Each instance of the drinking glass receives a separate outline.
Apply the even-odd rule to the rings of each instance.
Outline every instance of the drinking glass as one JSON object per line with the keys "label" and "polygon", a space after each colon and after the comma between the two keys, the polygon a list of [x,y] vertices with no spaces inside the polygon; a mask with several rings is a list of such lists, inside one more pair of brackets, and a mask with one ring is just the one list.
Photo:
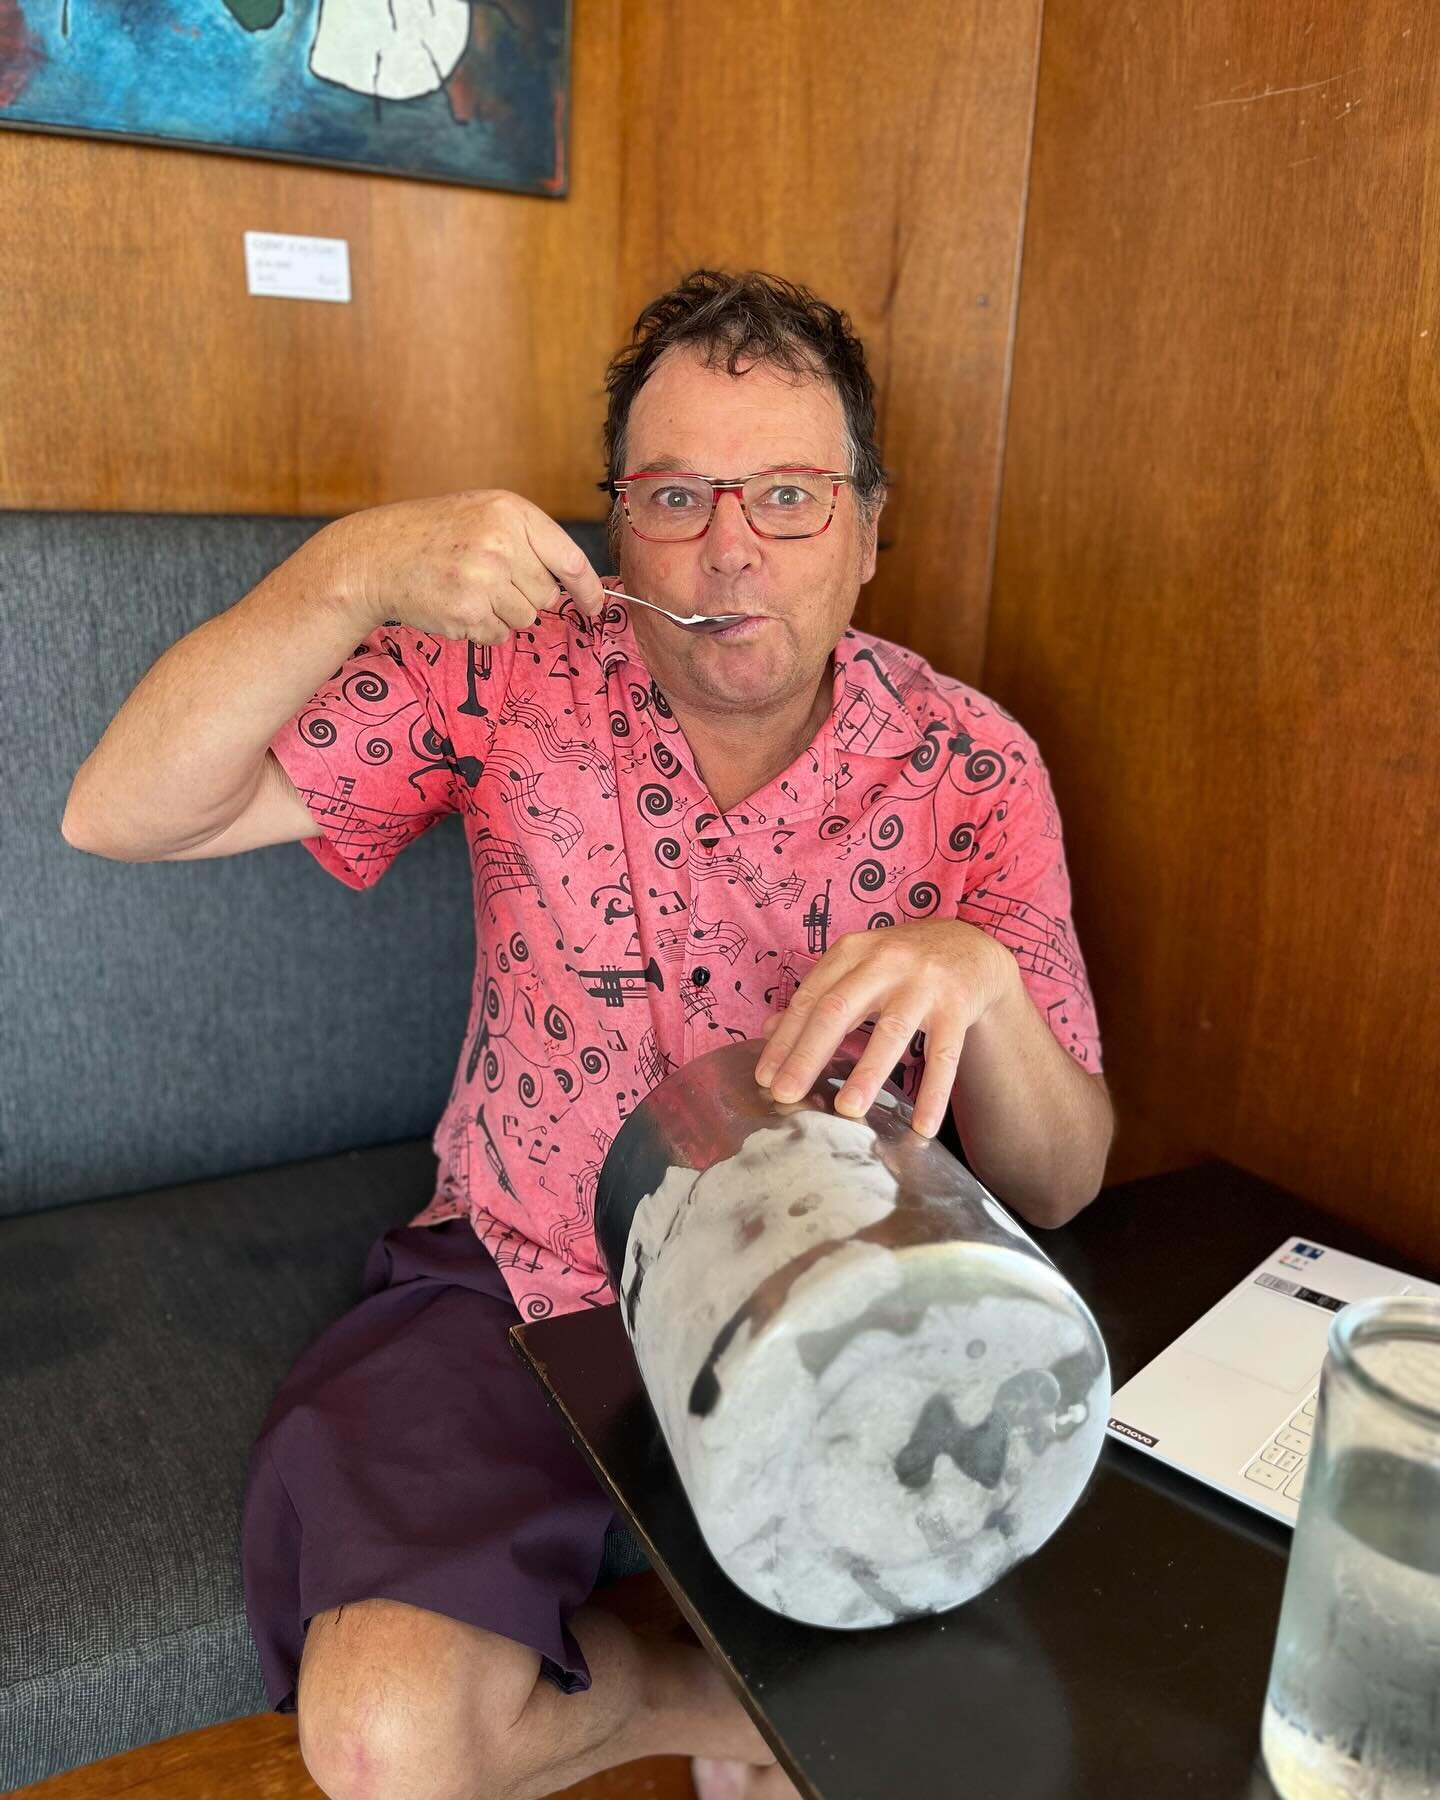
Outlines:
{"label": "drinking glass", "polygon": [[1352,1303],[1337,1315],[1330,1329],[1316,1412],[1312,1449],[1295,1529],[1262,1724],[1262,1752],[1270,1778],[1285,1800],[1440,1800],[1440,1299],[1401,1295]]}

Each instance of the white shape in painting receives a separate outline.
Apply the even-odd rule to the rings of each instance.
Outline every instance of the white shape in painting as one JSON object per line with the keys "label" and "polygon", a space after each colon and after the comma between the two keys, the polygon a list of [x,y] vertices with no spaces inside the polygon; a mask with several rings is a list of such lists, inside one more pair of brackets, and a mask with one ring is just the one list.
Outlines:
{"label": "white shape in painting", "polygon": [[309,61],[310,71],[318,78],[360,93],[390,100],[407,100],[437,91],[451,75],[466,50],[471,26],[471,8],[460,0],[321,0],[319,19]]}

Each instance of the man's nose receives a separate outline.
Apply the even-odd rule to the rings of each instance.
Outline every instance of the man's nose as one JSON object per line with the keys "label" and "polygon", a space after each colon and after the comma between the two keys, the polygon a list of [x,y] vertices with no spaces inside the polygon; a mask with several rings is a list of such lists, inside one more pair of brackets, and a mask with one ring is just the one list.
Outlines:
{"label": "man's nose", "polygon": [[704,560],[707,567],[718,573],[732,575],[740,572],[758,560],[760,548],[759,540],[746,519],[738,491],[723,490],[717,496],[709,527],[704,540]]}

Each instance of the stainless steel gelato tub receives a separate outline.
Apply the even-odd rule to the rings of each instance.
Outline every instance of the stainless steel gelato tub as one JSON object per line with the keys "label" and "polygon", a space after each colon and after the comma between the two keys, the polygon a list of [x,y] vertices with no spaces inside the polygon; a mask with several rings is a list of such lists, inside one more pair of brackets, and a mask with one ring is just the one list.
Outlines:
{"label": "stainless steel gelato tub", "polygon": [[909,1128],[910,1107],[888,1086],[862,1121],[843,1118],[832,1107],[854,1059],[837,1055],[805,1100],[780,1106],[753,1079],[760,1041],[720,1047],[671,1074],[647,1096],[617,1134],[598,1179],[596,1229],[648,1393],[705,1540],[723,1569],[750,1596],[781,1614],[828,1627],[867,1627],[955,1607],[982,1591],[1051,1536],[1080,1498],[1103,1444],[1110,1389],[1108,1356],[1089,1308],[1046,1256],[948,1150]]}

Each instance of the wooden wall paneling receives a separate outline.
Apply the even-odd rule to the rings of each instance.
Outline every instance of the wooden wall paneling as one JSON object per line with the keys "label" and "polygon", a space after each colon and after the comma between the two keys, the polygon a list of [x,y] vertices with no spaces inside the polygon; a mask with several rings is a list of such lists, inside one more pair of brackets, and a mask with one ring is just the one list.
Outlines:
{"label": "wooden wall paneling", "polygon": [[1440,419],[1440,18],[1399,0],[1332,0],[1263,9],[1230,0],[1203,7],[1048,0],[985,684],[1037,733],[1054,771],[1114,1085],[1125,1115],[1143,1119],[1156,1165],[1184,1145],[1221,1154],[1312,1195],[1404,1249],[1440,1242],[1440,984]]}
{"label": "wooden wall paneling", "polygon": [[[621,0],[586,0],[575,8],[572,80],[572,187],[565,201],[261,160],[7,131],[0,136],[0,505],[12,507],[326,514],[402,497],[475,485],[510,485],[561,514],[596,517],[601,395],[598,373],[615,337]],[[347,305],[250,297],[245,290],[242,233],[249,228],[348,238],[354,299]]]}
{"label": "wooden wall paneling", "polygon": [[993,537],[1000,441],[1039,32],[1039,0],[917,0],[902,11],[867,0],[842,0],[822,9],[794,0],[740,0],[723,8],[676,6],[626,13],[621,283],[623,320],[692,266],[762,267],[804,282],[848,311],[865,343],[880,393],[882,449],[895,480],[880,535],[890,546],[858,615],[868,627],[915,646],[945,671],[978,680]]}
{"label": "wooden wall paneling", "polygon": [[[561,201],[195,152],[0,132],[0,158],[0,506],[327,513],[470,485],[509,485],[560,515],[597,516],[603,366],[640,304],[695,262],[766,266],[800,278],[848,307],[868,345],[881,393],[883,446],[896,481],[882,533],[889,546],[860,618],[961,676],[979,676],[1041,0],[919,0],[900,17],[876,0],[650,8],[586,0],[574,12],[572,193]],[[243,287],[242,232],[249,227],[346,237],[355,297],[348,307],[249,297]]]}

